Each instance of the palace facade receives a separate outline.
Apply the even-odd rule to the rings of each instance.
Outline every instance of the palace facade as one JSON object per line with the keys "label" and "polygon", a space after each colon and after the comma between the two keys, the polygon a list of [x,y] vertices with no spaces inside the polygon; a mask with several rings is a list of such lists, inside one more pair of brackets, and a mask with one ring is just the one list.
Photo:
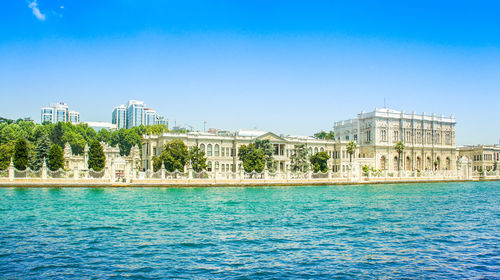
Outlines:
{"label": "palace facade", "polygon": [[500,145],[476,145],[472,146],[463,146],[458,148],[458,152],[461,158],[463,155],[472,161],[472,165],[473,171],[495,171],[500,168],[498,165],[500,160]]}
{"label": "palace facade", "polygon": [[[368,113],[363,111],[355,118],[334,123],[335,138],[339,141],[355,141],[359,147],[359,154],[361,158],[371,158],[375,169],[395,171],[400,169],[408,171],[417,170],[456,170],[458,155],[455,140],[455,120],[453,116],[449,117],[413,113],[409,114],[402,111],[377,108],[373,111]],[[405,148],[399,161],[398,154],[393,147],[400,141],[404,144]]]}
{"label": "palace facade", "polygon": [[259,131],[247,131],[241,130],[234,133],[211,133],[199,132],[177,133],[164,133],[160,135],[144,135],[142,151],[143,167],[147,170],[153,170],[153,157],[161,154],[163,148],[166,143],[175,139],[180,139],[190,148],[196,146],[205,152],[207,159],[208,171],[227,172],[236,172],[242,170],[242,165],[238,157],[239,148],[243,145],[247,145],[258,139],[270,141],[274,148],[274,153],[273,158],[278,172],[283,172],[290,171],[291,156],[294,151],[295,145],[304,144],[310,155],[320,152],[326,151],[330,157],[328,164],[330,168],[333,172],[346,171],[349,164],[349,156],[346,151],[347,141],[322,140],[311,137],[287,136],[275,134],[271,132]]}

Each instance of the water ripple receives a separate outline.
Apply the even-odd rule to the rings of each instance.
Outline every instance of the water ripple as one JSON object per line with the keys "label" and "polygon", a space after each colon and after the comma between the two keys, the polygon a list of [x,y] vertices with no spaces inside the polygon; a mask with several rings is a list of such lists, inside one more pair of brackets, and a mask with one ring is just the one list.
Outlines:
{"label": "water ripple", "polygon": [[0,279],[163,279],[168,278],[191,279],[468,279],[500,279],[500,182],[476,182],[438,184],[402,185],[235,188],[123,188],[115,189],[79,188],[75,189],[13,188],[0,189]]}

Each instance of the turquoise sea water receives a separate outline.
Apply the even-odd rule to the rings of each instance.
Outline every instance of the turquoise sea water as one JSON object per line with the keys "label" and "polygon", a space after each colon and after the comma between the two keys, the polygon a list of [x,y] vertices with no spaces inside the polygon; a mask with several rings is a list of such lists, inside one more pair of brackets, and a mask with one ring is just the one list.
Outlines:
{"label": "turquoise sea water", "polygon": [[228,279],[355,279],[372,278],[419,279],[500,278],[500,182],[347,186],[200,188],[111,188],[105,189],[83,188],[0,188],[0,279],[161,279],[175,277],[189,279],[221,278]]}

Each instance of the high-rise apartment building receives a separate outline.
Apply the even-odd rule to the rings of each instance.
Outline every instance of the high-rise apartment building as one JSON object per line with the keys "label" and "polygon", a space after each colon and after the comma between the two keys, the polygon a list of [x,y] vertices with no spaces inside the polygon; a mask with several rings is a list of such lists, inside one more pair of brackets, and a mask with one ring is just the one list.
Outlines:
{"label": "high-rise apartment building", "polygon": [[51,107],[43,107],[41,110],[41,122],[42,124],[46,122],[51,123],[53,123],[54,115],[54,109]]}
{"label": "high-rise apartment building", "polygon": [[122,105],[115,107],[112,114],[112,124],[116,124],[117,129],[126,128],[131,128],[136,126],[145,125],[151,125],[164,124],[168,126],[168,121],[164,117],[159,115],[155,110],[146,107],[144,102],[136,100],[129,100],[126,106]]}
{"label": "high-rise apartment building", "polygon": [[69,111],[69,122],[75,124],[81,123],[80,122],[80,114],[78,112],[74,111]]}
{"label": "high-rise apartment building", "polygon": [[41,123],[48,122],[52,123],[63,122],[70,122],[76,124],[80,122],[80,114],[75,111],[70,111],[68,105],[62,102],[58,102],[48,107],[41,107]]}
{"label": "high-rise apartment building", "polygon": [[127,128],[131,128],[137,126],[143,125],[144,123],[143,119],[144,115],[144,110],[145,106],[144,102],[135,100],[129,100],[127,106]]}
{"label": "high-rise apartment building", "polygon": [[127,127],[126,116],[127,112],[126,114],[127,109],[125,105],[121,105],[114,108],[112,115],[112,124],[116,125],[116,128],[119,129],[125,128]]}
{"label": "high-rise apartment building", "polygon": [[153,125],[157,124],[158,116],[155,110],[149,108],[145,108],[144,111],[144,125]]}

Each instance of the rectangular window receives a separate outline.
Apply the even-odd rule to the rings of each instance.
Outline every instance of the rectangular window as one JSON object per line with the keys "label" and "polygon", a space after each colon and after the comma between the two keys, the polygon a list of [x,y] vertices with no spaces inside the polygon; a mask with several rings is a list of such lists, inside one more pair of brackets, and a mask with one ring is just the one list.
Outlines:
{"label": "rectangular window", "polygon": [[399,131],[395,130],[393,132],[393,142],[398,142],[399,140]]}

